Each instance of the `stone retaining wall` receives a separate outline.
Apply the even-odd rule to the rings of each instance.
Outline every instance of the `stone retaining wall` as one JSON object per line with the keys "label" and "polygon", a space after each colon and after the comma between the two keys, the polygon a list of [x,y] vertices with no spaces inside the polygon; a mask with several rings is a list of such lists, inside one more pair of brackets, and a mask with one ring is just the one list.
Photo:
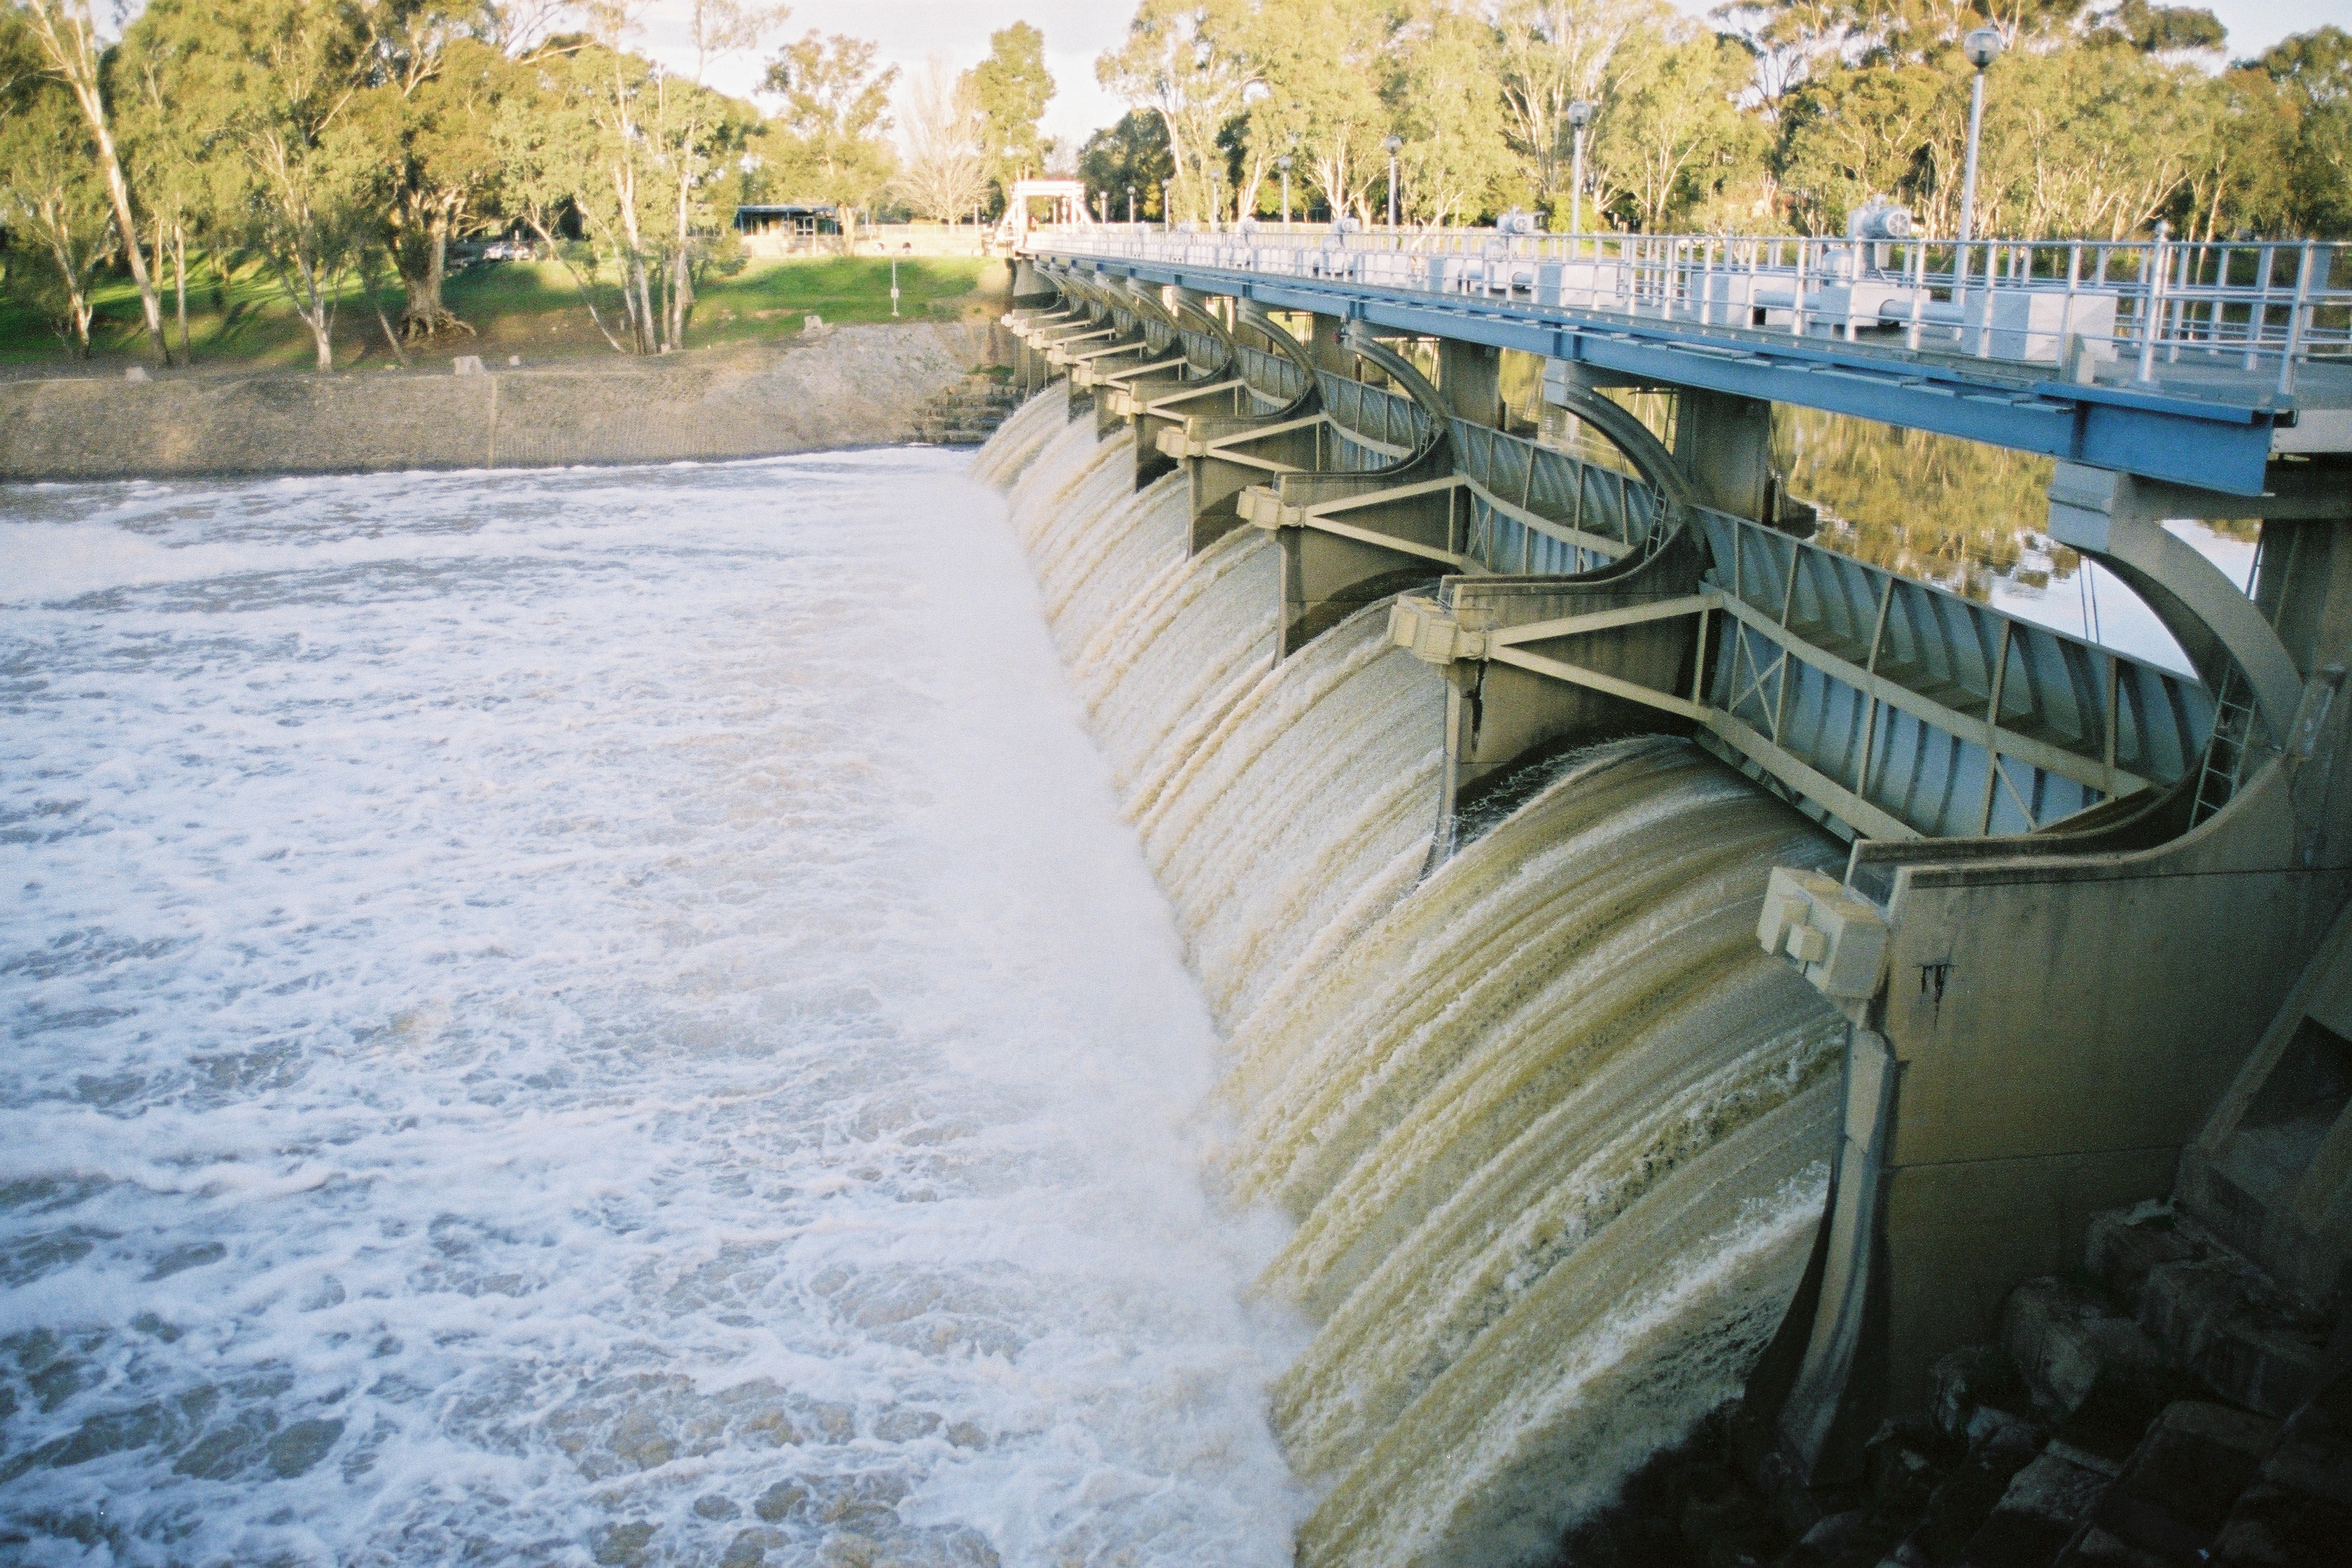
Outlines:
{"label": "stone retaining wall", "polygon": [[924,406],[987,357],[987,333],[958,322],[835,328],[776,348],[698,353],[665,360],[591,361],[457,375],[445,358],[431,371],[236,376],[161,374],[146,384],[90,377],[0,384],[0,479],[86,479],[557,465],[752,457],[914,440]]}

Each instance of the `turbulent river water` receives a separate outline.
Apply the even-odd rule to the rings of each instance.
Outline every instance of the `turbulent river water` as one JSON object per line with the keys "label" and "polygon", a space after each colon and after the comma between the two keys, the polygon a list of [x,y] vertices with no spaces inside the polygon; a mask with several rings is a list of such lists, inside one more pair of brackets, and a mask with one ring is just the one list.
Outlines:
{"label": "turbulent river water", "polygon": [[[1151,877],[1184,826],[1119,809],[1157,779],[1173,813],[1185,757],[1147,708],[1249,731],[1246,649],[1091,698],[1099,751],[1040,616],[1037,577],[964,456],[905,451],[674,468],[18,489],[0,508],[0,1559],[37,1563],[1283,1564],[1306,1507],[1269,1424],[1270,1387],[1307,1342],[1281,1297],[1244,1291],[1290,1241],[1286,1225],[1207,1194],[1225,1110],[1210,1103],[1217,1026],[1257,1004],[1287,950],[1203,896],[1187,937]],[[1151,581],[1170,562],[1133,560],[1141,615],[1167,620],[1248,580],[1255,566]],[[1403,847],[1397,805],[1346,813],[1315,841],[1376,872]],[[1330,926],[1333,891],[1270,858],[1255,890]],[[1206,996],[1183,965],[1186,942],[1211,954]],[[1384,744],[1417,766],[1420,733]]]}

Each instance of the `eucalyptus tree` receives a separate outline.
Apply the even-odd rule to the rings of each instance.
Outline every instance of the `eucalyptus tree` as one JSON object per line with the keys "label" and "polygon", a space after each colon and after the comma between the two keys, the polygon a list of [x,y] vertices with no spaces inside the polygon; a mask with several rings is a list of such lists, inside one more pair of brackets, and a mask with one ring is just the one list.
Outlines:
{"label": "eucalyptus tree", "polygon": [[89,155],[101,179],[131,273],[137,287],[149,337],[159,359],[167,365],[173,361],[164,332],[157,290],[141,253],[139,226],[133,214],[131,191],[114,140],[110,114],[102,82],[102,51],[88,0],[9,0],[21,14],[26,36],[36,44],[47,70],[65,85],[86,123]]}
{"label": "eucalyptus tree", "polygon": [[1453,0],[1433,0],[1409,19],[1400,36],[1401,61],[1391,88],[1395,128],[1402,142],[1403,209],[1418,221],[1439,226],[1466,222],[1513,205],[1528,193],[1507,147],[1499,81],[1500,52],[1497,36],[1472,9]]}
{"label": "eucalyptus tree", "polygon": [[[615,352],[625,353],[646,343],[648,334],[639,330],[624,234],[608,172],[602,122],[593,106],[605,76],[597,46],[582,41],[541,52],[520,65],[515,80],[497,106],[488,132],[499,159],[500,190],[507,213],[523,222],[572,280],[593,326]],[[597,278],[609,268],[615,281],[619,311],[629,342],[615,336],[597,307]],[[568,218],[577,223],[583,237],[575,250],[561,232]]]}
{"label": "eucalyptus tree", "polygon": [[2284,234],[2296,228],[2293,187],[2298,165],[2296,116],[2284,100],[2282,86],[2258,67],[2241,63],[2207,84],[2210,132],[2195,153],[2188,181],[2178,203],[2179,227],[2185,238],[2213,240],[2232,233]]}
{"label": "eucalyptus tree", "polygon": [[1662,37],[1644,37],[1621,54],[1630,62],[1601,104],[1589,156],[1600,203],[1646,231],[1664,231],[1715,193],[1733,172],[1760,163],[1766,140],[1762,127],[1741,113],[1736,101],[1750,81],[1751,57],[1738,42],[1707,32],[1677,27]]}
{"label": "eucalyptus tree", "polygon": [[449,245],[495,203],[499,158],[490,130],[518,68],[502,50],[472,30],[457,31],[446,13],[420,15],[390,51],[390,83],[397,92],[383,131],[394,174],[384,218],[388,249],[405,291],[400,328],[409,338],[430,338],[447,331],[473,331],[444,301]]}
{"label": "eucalyptus tree", "polygon": [[121,132],[121,142],[139,205],[146,212],[154,259],[151,273],[161,291],[164,247],[170,247],[179,357],[184,362],[192,358],[187,302],[187,272],[191,240],[198,237],[206,214],[215,207],[212,186],[216,172],[206,163],[204,130],[186,107],[165,95],[171,62],[157,52],[157,35],[133,27],[107,60],[109,93]]}
{"label": "eucalyptus tree", "polygon": [[611,30],[594,47],[571,51],[565,86],[584,112],[593,138],[592,174],[575,195],[584,223],[603,232],[622,286],[625,311],[636,353],[647,354],[656,352],[658,328],[648,275],[649,235],[661,219],[660,205],[647,160],[650,140],[646,124],[656,90],[656,74],[650,62],[620,48]]}
{"label": "eucalyptus tree", "polygon": [[915,212],[949,223],[974,212],[987,195],[990,163],[984,116],[969,71],[959,79],[936,57],[924,62],[913,78],[901,110],[902,156],[897,187]]}
{"label": "eucalyptus tree", "polygon": [[1289,153],[1332,213],[1370,216],[1370,191],[1385,177],[1383,142],[1392,132],[1393,105],[1383,90],[1391,86],[1402,16],[1383,0],[1261,0],[1238,41],[1247,73],[1247,163],[1236,187],[1244,208],[1255,205],[1249,198],[1275,159]]}
{"label": "eucalyptus tree", "polygon": [[46,70],[38,46],[15,16],[0,14],[0,229],[25,261],[8,268],[9,274],[55,327],[69,353],[88,358],[92,318],[91,285],[97,270],[116,250],[117,237],[108,194],[98,174],[95,150],[86,118],[69,89]]}
{"label": "eucalyptus tree", "polygon": [[666,350],[683,347],[692,300],[698,197],[717,160],[742,149],[750,126],[738,106],[706,87],[711,64],[753,49],[788,14],[788,6],[736,0],[687,0],[688,36],[696,58],[692,82],[674,84],[665,76],[657,98],[656,129],[671,188],[668,207],[673,225],[666,285]]}
{"label": "eucalyptus tree", "polygon": [[387,149],[400,113],[398,89],[382,79],[373,11],[357,4],[339,5],[318,0],[245,0],[226,7],[201,0],[152,0],[135,25],[163,64],[161,80],[164,100],[190,115],[207,142],[213,227],[224,241],[257,256],[313,338],[318,367],[332,369],[332,332],[343,293],[369,246],[376,243],[396,174]]}
{"label": "eucalyptus tree", "polygon": [[1253,76],[1245,53],[1251,16],[1247,0],[1140,0],[1124,42],[1097,58],[1097,81],[1132,105],[1150,110],[1162,121],[1172,166],[1171,191],[1181,216],[1197,217],[1209,213],[1212,170],[1222,170],[1218,136],[1244,107],[1244,93]]}
{"label": "eucalyptus tree", "polygon": [[1779,168],[1783,193],[1803,226],[1823,231],[1842,228],[1845,214],[1878,195],[1898,198],[1912,207],[1927,233],[1949,233],[1956,211],[1957,158],[1965,132],[1965,85],[1953,73],[1883,64],[1856,68],[1835,63],[1808,76],[1787,95],[1780,109]]}
{"label": "eucalyptus tree", "polygon": [[1016,22],[990,35],[990,54],[966,74],[965,84],[980,114],[987,177],[1007,190],[1013,181],[1034,174],[1044,167],[1045,150],[1039,124],[1056,88],[1045,62],[1042,33],[1025,22]]}
{"label": "eucalyptus tree", "polygon": [[1522,161],[1538,200],[1557,206],[1571,174],[1570,108],[1576,101],[1601,101],[1624,64],[1618,58],[1629,40],[1656,37],[1674,15],[1664,0],[1501,0],[1494,13],[1500,50],[1498,83],[1509,146]]}
{"label": "eucalyptus tree", "polygon": [[2215,132],[2216,99],[2210,79],[2191,67],[2168,63],[2127,45],[2023,53],[2005,64],[1998,115],[1988,113],[1976,205],[1988,233],[2036,237],[2077,235],[2122,238],[2147,231],[2189,189]]}
{"label": "eucalyptus tree", "polygon": [[2281,41],[2253,63],[2278,85],[2282,107],[2292,118],[2293,174],[2289,191],[2294,225],[2308,235],[2337,237],[2352,234],[2352,36],[2339,26],[2328,26]]}
{"label": "eucalyptus tree", "polygon": [[1175,171],[1162,119],[1151,110],[1130,110],[1117,121],[1092,133],[1080,149],[1077,160],[1078,175],[1090,188],[1117,193],[1134,190],[1137,216],[1147,220],[1165,217],[1160,199],[1164,185],[1173,178]]}
{"label": "eucalyptus tree", "polygon": [[877,68],[878,47],[870,42],[841,35],[825,37],[812,31],[783,48],[769,67],[761,88],[782,100],[781,111],[764,127],[761,144],[784,190],[793,198],[834,202],[853,215],[845,234],[854,242],[854,210],[871,206],[895,174],[895,157],[886,135],[891,126],[890,95],[898,75],[897,67]]}

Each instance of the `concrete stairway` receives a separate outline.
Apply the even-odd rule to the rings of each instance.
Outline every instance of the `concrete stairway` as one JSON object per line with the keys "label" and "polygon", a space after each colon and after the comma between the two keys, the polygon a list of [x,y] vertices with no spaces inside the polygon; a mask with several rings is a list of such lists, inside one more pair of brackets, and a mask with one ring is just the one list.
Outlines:
{"label": "concrete stairway", "polygon": [[977,374],[933,396],[917,416],[915,439],[923,443],[955,446],[976,445],[985,441],[1020,403],[1020,395],[1008,384],[986,374]]}

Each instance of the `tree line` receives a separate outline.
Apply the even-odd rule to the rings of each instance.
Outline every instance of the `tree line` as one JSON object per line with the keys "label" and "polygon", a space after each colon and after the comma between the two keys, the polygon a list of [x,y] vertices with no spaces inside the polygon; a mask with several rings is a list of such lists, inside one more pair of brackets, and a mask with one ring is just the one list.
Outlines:
{"label": "tree line", "polygon": [[[1037,30],[1020,24],[997,33],[986,61],[913,101],[907,157],[891,142],[897,72],[867,40],[810,32],[776,48],[760,82],[774,111],[705,85],[713,65],[762,50],[789,12],[747,0],[686,0],[690,66],[665,67],[627,46],[642,17],[632,0],[152,0],[116,40],[100,38],[88,0],[0,0],[0,216],[10,289],[31,294],[73,349],[87,355],[99,276],[121,267],[135,284],[151,352],[166,364],[187,355],[191,257],[226,289],[232,269],[260,268],[313,339],[319,368],[331,369],[338,312],[362,300],[391,346],[467,329],[443,299],[453,241],[488,233],[526,234],[567,269],[594,324],[615,351],[651,354],[685,344],[698,281],[741,260],[730,222],[739,203],[784,199],[838,204],[849,216],[895,198],[934,216],[972,212],[993,187],[1043,163],[1037,123],[1051,90]],[[380,300],[394,279],[401,293],[396,317]]]}
{"label": "tree line", "polygon": [[1995,26],[2006,47],[1990,73],[1976,209],[1980,234],[2126,237],[2167,219],[2178,234],[2338,237],[2352,231],[2352,36],[2333,26],[2286,39],[2252,60],[2226,61],[2224,29],[2210,11],[2130,0],[1733,0],[1699,23],[1660,0],[1142,0],[1123,42],[1097,60],[1098,79],[1135,108],[1084,148],[1083,174],[1118,206],[1132,185],[1147,216],[1193,220],[1277,213],[1284,158],[1300,209],[1384,220],[1391,138],[1398,140],[1401,217],[1416,225],[1472,222],[1522,206],[1568,228],[1576,139],[1571,108],[1586,103],[1584,222],[1623,230],[1832,233],[1874,195],[1906,204],[1931,234],[1955,229],[1971,76],[1960,40],[1973,27]]}
{"label": "tree line", "polygon": [[[1143,0],[1097,75],[1133,109],[1076,150],[1055,150],[1038,130],[1053,89],[1037,28],[1017,22],[993,34],[988,58],[960,74],[932,61],[904,84],[869,40],[811,32],[778,45],[789,12],[759,0],[675,0],[691,61],[663,65],[631,47],[646,0],[152,0],[117,39],[99,36],[89,0],[0,0],[0,253],[11,293],[32,297],[71,347],[88,353],[98,278],[128,273],[155,357],[185,357],[191,268],[257,270],[274,282],[331,367],[339,312],[364,308],[391,345],[465,330],[442,296],[453,241],[490,233],[523,234],[566,269],[598,331],[620,353],[664,353],[687,342],[698,284],[742,261],[730,220],[739,203],[792,199],[870,212],[886,202],[939,219],[998,211],[1011,181],[1070,156],[1104,214],[1188,220],[1278,213],[1286,171],[1298,212],[1384,217],[1391,137],[1406,222],[1460,225],[1525,207],[1566,228],[1583,104],[1584,223],[1620,229],[1823,233],[1874,195],[1907,204],[1930,233],[1954,228],[1970,81],[1960,37],[1990,24],[2008,46],[1990,76],[1977,210],[1983,234],[2126,237],[2163,220],[2190,237],[2352,234],[2352,35],[2327,26],[2234,64],[2210,12],[2135,0],[1734,0],[1700,23],[1659,0]],[[754,102],[707,86],[713,66],[749,59],[761,68]]]}

